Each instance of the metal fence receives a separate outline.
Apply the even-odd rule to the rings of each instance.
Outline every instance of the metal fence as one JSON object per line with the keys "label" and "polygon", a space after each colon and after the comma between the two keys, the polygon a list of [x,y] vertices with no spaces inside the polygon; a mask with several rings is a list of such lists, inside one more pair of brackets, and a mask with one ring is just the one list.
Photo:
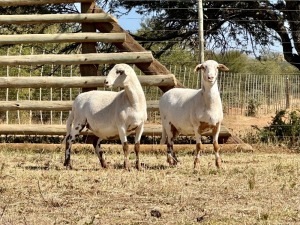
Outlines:
{"label": "metal fence", "polygon": [[220,76],[219,83],[223,102],[224,112],[228,114],[237,114],[249,116],[264,114],[274,113],[279,110],[286,109],[297,109],[300,105],[300,97],[299,74],[292,74],[288,75],[284,74],[272,75],[248,74],[234,74],[228,73]]}
{"label": "metal fence", "polygon": [[[224,113],[232,115],[235,114],[239,115],[252,116],[256,115],[274,113],[279,110],[286,109],[295,109],[300,108],[300,74],[280,74],[276,75],[262,74],[246,74],[236,73],[220,72],[218,80],[218,84],[223,104]],[[199,78],[191,69],[183,68],[169,68],[185,86],[191,88],[199,88]]]}

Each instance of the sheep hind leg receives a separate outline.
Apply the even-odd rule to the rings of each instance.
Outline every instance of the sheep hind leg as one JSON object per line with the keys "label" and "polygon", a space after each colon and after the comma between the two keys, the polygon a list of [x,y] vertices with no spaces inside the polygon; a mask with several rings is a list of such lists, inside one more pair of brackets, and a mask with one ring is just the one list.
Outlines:
{"label": "sheep hind leg", "polygon": [[177,161],[175,158],[176,158],[176,157],[173,150],[173,144],[167,143],[167,161],[169,164],[170,165],[176,165]]}
{"label": "sheep hind leg", "polygon": [[95,149],[95,152],[97,155],[99,159],[100,163],[102,167],[103,168],[107,168],[107,164],[105,158],[105,154],[103,150],[101,148],[101,140],[100,138],[96,138],[95,140],[94,138],[93,145]]}
{"label": "sheep hind leg", "polygon": [[71,162],[70,164],[71,158],[71,151],[72,145],[75,141],[75,140],[78,136],[81,131],[82,131],[85,126],[85,124],[86,122],[78,124],[75,128],[72,128],[71,133],[66,138],[65,156],[64,166],[66,166],[68,168],[72,169]]}
{"label": "sheep hind leg", "polygon": [[67,168],[72,169],[72,167],[70,163],[71,155],[72,140],[72,136],[70,134],[66,137],[65,150],[65,160],[63,165]]}
{"label": "sheep hind leg", "polygon": [[174,142],[173,143],[173,138],[169,141],[168,139],[167,148],[167,161],[169,164],[170,165],[175,165],[173,166],[178,165],[176,164],[180,161],[177,158],[173,148]]}
{"label": "sheep hind leg", "polygon": [[174,143],[174,139],[178,134],[178,132],[174,125],[170,122],[168,127],[166,128],[167,136],[167,161],[169,164],[170,165],[177,165],[178,161],[179,162],[174,151],[173,147]]}

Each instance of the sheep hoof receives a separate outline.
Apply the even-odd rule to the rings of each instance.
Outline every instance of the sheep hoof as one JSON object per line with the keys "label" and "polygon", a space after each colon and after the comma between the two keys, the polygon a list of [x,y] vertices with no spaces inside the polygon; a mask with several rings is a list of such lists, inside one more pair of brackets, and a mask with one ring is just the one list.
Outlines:
{"label": "sheep hoof", "polygon": [[168,162],[170,166],[176,166],[178,162],[177,158],[174,156],[168,155],[167,158],[167,162]]}
{"label": "sheep hoof", "polygon": [[124,163],[124,169],[128,171],[130,171],[130,164],[128,160],[125,160]]}
{"label": "sheep hoof", "polygon": [[64,165],[66,168],[66,169],[70,169],[71,171],[72,167],[70,163],[70,161],[66,161],[65,160]]}
{"label": "sheep hoof", "polygon": [[197,157],[194,162],[194,170],[199,170],[200,168],[200,161]]}
{"label": "sheep hoof", "polygon": [[221,167],[221,158],[216,158],[215,164],[216,162],[216,166],[219,170]]}
{"label": "sheep hoof", "polygon": [[108,166],[105,160],[102,160],[100,161],[102,168],[106,168],[104,169],[108,168]]}
{"label": "sheep hoof", "polygon": [[139,172],[140,171],[143,169],[140,163],[141,162],[136,162],[136,168]]}

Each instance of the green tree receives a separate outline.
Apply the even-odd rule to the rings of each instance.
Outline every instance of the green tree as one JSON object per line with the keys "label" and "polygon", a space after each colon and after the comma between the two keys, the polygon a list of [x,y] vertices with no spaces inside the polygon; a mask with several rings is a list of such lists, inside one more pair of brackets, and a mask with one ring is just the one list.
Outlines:
{"label": "green tree", "polygon": [[[210,50],[219,49],[224,53],[231,50],[238,46],[245,47],[251,45],[254,53],[258,48],[272,46],[278,41],[282,44],[284,57],[288,62],[300,70],[300,1],[289,0],[233,1],[205,0],[203,4],[204,9],[204,26],[206,43],[211,45]],[[149,49],[154,48],[154,44],[160,42],[163,46],[158,50],[153,52],[157,58],[164,54],[168,54],[168,50],[173,48],[177,43],[180,43],[180,47],[184,46],[194,52],[198,45],[198,13],[197,0],[151,1],[132,1],[122,0],[118,1],[102,0],[98,0],[98,5],[117,16],[133,10],[142,15],[149,18],[146,25],[152,25],[148,28],[135,34],[135,38]],[[17,7],[0,7],[0,14],[5,15],[14,14],[77,13],[78,11],[74,4],[63,4],[51,5]],[[44,33],[49,25],[24,25],[24,26],[8,24],[9,25],[1,25],[1,34],[13,34],[28,33],[35,29],[36,33]],[[80,27],[73,24],[60,24],[58,30],[61,32],[71,31],[76,32],[80,31]],[[60,48],[54,47],[58,53],[67,53],[78,47],[77,43]],[[104,45],[99,47],[111,50],[110,46]]]}
{"label": "green tree", "polygon": [[[215,0],[210,1],[206,0],[203,4],[204,12],[204,26],[206,42],[212,44],[211,49],[218,48],[225,52],[238,46],[247,46],[251,45],[254,53],[260,47],[264,47],[273,46],[277,40],[282,44],[284,57],[291,64],[300,70],[300,5],[300,1],[288,0],[238,1],[221,1]],[[137,35],[136,39],[143,42],[144,45],[152,46],[150,43],[169,41],[165,48],[170,48],[178,42],[187,46],[189,45],[191,49],[197,49],[198,37],[198,13],[197,0],[173,1],[129,1],[125,0],[117,1],[113,1],[105,0],[106,6],[114,13],[118,13],[119,8],[123,7],[128,11],[135,9],[136,12],[144,16],[149,16],[151,25],[154,29],[145,30]],[[162,53],[158,52],[158,56]]]}

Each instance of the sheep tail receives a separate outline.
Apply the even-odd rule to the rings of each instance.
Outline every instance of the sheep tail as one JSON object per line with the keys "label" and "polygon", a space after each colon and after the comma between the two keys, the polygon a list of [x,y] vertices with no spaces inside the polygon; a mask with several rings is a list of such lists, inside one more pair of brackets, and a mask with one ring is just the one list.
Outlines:
{"label": "sheep tail", "polygon": [[71,111],[68,117],[66,124],[66,132],[67,130],[65,138],[63,139],[62,143],[65,143],[66,139],[70,134],[71,133],[72,125],[74,118],[74,113],[75,112]]}

